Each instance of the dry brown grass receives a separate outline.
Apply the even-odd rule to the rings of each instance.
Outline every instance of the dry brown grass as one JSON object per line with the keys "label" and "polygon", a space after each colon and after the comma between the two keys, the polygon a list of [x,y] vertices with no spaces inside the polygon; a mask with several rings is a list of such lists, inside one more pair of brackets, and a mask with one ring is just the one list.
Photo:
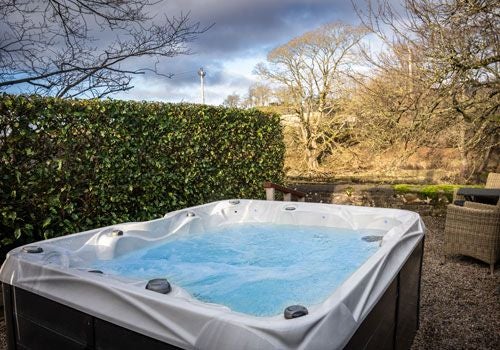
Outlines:
{"label": "dry brown grass", "polygon": [[285,137],[287,148],[285,159],[285,170],[288,177],[295,178],[299,177],[310,178],[331,178],[344,177],[365,178],[369,181],[375,182],[385,178],[394,181],[438,183],[447,182],[457,182],[460,178],[460,162],[456,150],[448,148],[419,148],[411,155],[402,150],[402,146],[396,146],[384,151],[377,151],[365,147],[357,146],[335,152],[331,155],[326,156],[322,161],[319,168],[312,171],[308,169],[298,144],[290,144],[290,137]]}

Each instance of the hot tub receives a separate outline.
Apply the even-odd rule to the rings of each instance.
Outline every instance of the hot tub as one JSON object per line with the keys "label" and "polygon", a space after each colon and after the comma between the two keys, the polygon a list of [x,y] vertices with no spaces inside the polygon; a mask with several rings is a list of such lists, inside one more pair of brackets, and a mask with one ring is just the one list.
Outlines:
{"label": "hot tub", "polygon": [[308,203],[276,202],[252,200],[227,200],[169,213],[160,219],[145,222],[119,224],[44,241],[10,251],[0,273],[10,348],[171,349],[339,349],[345,348],[408,349],[418,326],[420,280],[424,232],[424,225],[417,213],[401,210]]}

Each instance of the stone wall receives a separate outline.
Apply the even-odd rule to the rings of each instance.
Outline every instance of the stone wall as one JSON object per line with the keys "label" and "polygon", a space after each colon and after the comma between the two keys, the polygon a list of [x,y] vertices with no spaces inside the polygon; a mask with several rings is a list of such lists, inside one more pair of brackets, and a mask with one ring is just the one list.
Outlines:
{"label": "stone wall", "polygon": [[329,183],[297,183],[288,185],[290,187],[306,193],[306,201],[310,202],[355,205],[388,208],[396,208],[415,211],[422,215],[445,216],[448,200],[445,195],[439,196],[436,201],[429,198],[422,198],[419,194],[411,193],[399,194],[395,192],[391,185],[369,184]]}

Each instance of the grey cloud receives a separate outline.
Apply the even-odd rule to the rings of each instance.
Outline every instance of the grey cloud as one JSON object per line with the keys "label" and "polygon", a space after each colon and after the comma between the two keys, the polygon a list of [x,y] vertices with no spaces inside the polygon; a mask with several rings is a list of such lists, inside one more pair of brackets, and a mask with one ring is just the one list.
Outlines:
{"label": "grey cloud", "polygon": [[194,21],[199,21],[204,24],[214,24],[214,26],[195,43],[195,50],[203,54],[207,52],[221,52],[227,54],[240,51],[245,51],[255,46],[264,47],[272,47],[289,40],[291,38],[320,25],[333,20],[356,21],[356,17],[353,11],[350,1],[342,0],[282,0],[278,1],[262,0],[249,1],[241,0],[230,1],[208,0],[200,4],[193,1],[183,1],[184,6],[192,6],[191,14]]}
{"label": "grey cloud", "polygon": [[[359,22],[349,0],[203,0],[169,0],[157,4],[152,10],[156,15],[156,20],[161,20],[163,15],[172,16],[189,12],[192,22],[200,22],[202,26],[214,24],[212,28],[202,35],[191,45],[194,55],[180,56],[172,58],[162,58],[157,66],[160,72],[175,74],[171,79],[156,77],[163,88],[164,93],[160,99],[192,101],[197,101],[199,80],[196,72],[201,66],[208,72],[206,77],[207,87],[219,87],[220,91],[212,90],[206,94],[213,96],[210,100],[220,104],[226,95],[236,91],[243,92],[252,82],[247,77],[231,75],[224,72],[224,62],[252,56],[265,54],[273,48],[307,31],[329,22],[339,20],[353,24]],[[136,80],[137,87],[127,94],[143,99],[147,94],[141,84],[152,81],[147,76]],[[152,63],[143,57],[137,64],[145,65]]]}
{"label": "grey cloud", "polygon": [[[189,102],[200,103],[200,90],[199,77],[192,75],[188,81],[181,83],[175,79],[169,79],[158,76],[149,76],[151,77],[139,76],[133,80],[134,89],[128,91],[117,93],[114,97],[120,99],[149,100],[177,102]],[[243,76],[231,76],[221,71],[216,74],[207,75],[205,93],[207,103],[214,104],[220,104],[228,94],[239,91],[245,91],[252,82]]]}

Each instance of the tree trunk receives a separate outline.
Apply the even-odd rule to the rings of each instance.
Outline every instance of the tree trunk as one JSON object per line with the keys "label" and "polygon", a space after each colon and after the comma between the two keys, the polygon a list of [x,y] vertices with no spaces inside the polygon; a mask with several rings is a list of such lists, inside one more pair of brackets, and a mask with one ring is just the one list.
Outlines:
{"label": "tree trunk", "polygon": [[314,149],[307,148],[306,151],[306,158],[308,170],[317,170],[319,166],[318,161],[318,156],[316,150]]}
{"label": "tree trunk", "polygon": [[491,151],[495,144],[497,136],[495,134],[491,135],[488,141],[487,147],[485,148],[483,156],[482,161],[477,171],[479,173],[481,173],[488,169],[487,168],[487,167],[491,158],[492,153]]}
{"label": "tree trunk", "polygon": [[462,121],[459,125],[459,141],[458,148],[460,156],[461,167],[460,168],[460,180],[462,181],[466,181],[468,177],[469,173],[468,152],[467,153],[466,140],[466,128]]}

